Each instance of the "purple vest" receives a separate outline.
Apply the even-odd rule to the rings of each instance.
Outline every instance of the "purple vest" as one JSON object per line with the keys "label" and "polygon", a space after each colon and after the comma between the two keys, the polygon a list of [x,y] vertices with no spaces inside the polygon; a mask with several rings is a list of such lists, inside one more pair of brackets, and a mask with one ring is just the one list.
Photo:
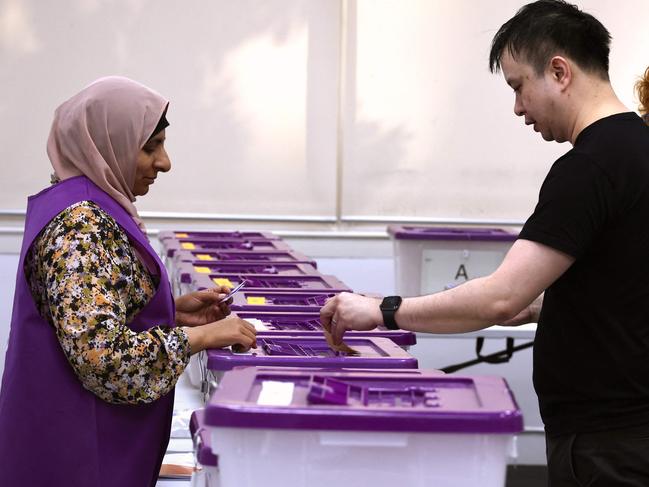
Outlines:
{"label": "purple vest", "polygon": [[175,306],[165,268],[145,237],[127,212],[104,192],[85,177],[75,177],[64,181],[29,198],[22,246],[17,275],[11,328],[0,395],[0,486],[67,487],[105,486],[134,487],[154,486],[169,437],[174,396],[173,391],[153,403],[144,405],[115,405],[103,401],[83,387],[63,354],[52,326],[39,315],[23,272],[26,253],[41,230],[61,211],[78,201],[91,200],[114,218],[141,254],[147,256],[158,268],[160,283],[156,293],[128,326],[135,331],[142,331],[159,324],[174,326]]}

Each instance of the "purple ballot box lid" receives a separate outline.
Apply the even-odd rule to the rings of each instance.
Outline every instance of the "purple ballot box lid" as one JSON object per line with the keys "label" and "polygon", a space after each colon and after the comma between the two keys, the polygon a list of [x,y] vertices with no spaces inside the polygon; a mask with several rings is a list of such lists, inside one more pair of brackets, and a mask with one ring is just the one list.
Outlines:
{"label": "purple ballot box lid", "polygon": [[192,282],[192,276],[195,274],[256,274],[265,275],[288,276],[321,275],[317,269],[310,264],[289,262],[219,262],[200,260],[196,260],[191,262],[180,262],[175,266],[176,272],[182,283],[188,284]]}
{"label": "purple ballot box lid", "polygon": [[333,351],[328,345],[324,336],[314,337],[293,337],[289,336],[257,337],[257,348],[245,353],[235,353],[229,349],[213,349],[207,350],[207,369],[217,371],[231,370],[234,366],[271,366],[345,368],[417,368],[417,359],[406,352],[389,339],[377,337],[359,337],[346,335],[344,342],[360,354],[352,356]]}
{"label": "purple ballot box lid", "polygon": [[250,252],[276,250],[287,251],[291,249],[285,242],[277,240],[258,240],[226,239],[167,239],[161,241],[168,257],[173,257],[175,253],[180,250],[214,251],[225,250],[232,250]]}
{"label": "purple ballot box lid", "polygon": [[245,289],[233,296],[233,301],[229,308],[233,311],[290,312],[303,312],[318,313],[328,298],[335,296],[338,293],[325,291],[310,291],[288,292],[266,291],[252,291]]}
{"label": "purple ballot box lid", "polygon": [[517,234],[512,233],[500,228],[473,228],[451,227],[438,227],[395,225],[390,225],[387,232],[396,239],[411,240],[441,240],[464,241],[503,241],[501,242],[514,241],[517,239]]}
{"label": "purple ballot box lid", "polygon": [[205,421],[205,409],[197,409],[192,413],[189,426],[191,435],[193,440],[195,453],[198,463],[204,466],[209,466],[214,467],[218,466],[218,457],[212,453],[211,446],[211,440],[209,432],[206,428]]}
{"label": "purple ballot box lid", "polygon": [[211,288],[218,286],[226,286],[232,288],[244,281],[246,282],[245,289],[251,291],[261,290],[292,291],[310,291],[337,292],[350,291],[350,288],[333,276],[323,275],[282,276],[263,274],[209,274],[193,273],[191,285],[193,290],[199,290]]}
{"label": "purple ballot box lid", "polygon": [[320,370],[293,370],[284,372],[246,368],[227,372],[207,405],[205,421],[208,426],[275,429],[294,429],[352,431],[390,431],[394,432],[512,434],[522,431],[523,425],[522,415],[505,380],[499,377],[485,376],[466,377],[433,373],[420,375],[391,373],[340,372],[336,374]]}
{"label": "purple ballot box lid", "polygon": [[230,250],[212,251],[178,250],[174,252],[173,261],[176,266],[181,262],[191,262],[195,261],[206,262],[217,262],[248,263],[252,264],[275,263],[287,262],[292,263],[305,263],[317,268],[317,262],[301,253],[292,250],[284,251],[260,251],[254,252]]}
{"label": "purple ballot box lid", "polygon": [[[256,319],[262,322],[263,327],[257,330],[257,336],[274,336],[283,334],[289,336],[321,336],[323,332],[319,313],[281,313],[237,311],[236,315],[245,320]],[[408,346],[416,345],[416,333],[404,330],[389,330],[383,327],[380,327],[370,331],[350,331],[344,336],[374,336],[388,338],[401,347]]]}
{"label": "purple ballot box lid", "polygon": [[170,239],[229,239],[252,240],[280,240],[282,238],[270,232],[246,231],[226,231],[182,230],[167,230],[158,232],[158,238],[160,241]]}
{"label": "purple ballot box lid", "polygon": [[437,375],[445,375],[443,371],[436,369],[387,369],[373,368],[369,369],[355,368],[334,368],[330,367],[316,368],[276,366],[237,366],[231,370],[238,370],[250,368],[256,369],[257,371],[270,372],[280,375],[288,375],[301,374],[307,371],[310,373],[318,373],[318,371],[324,371],[329,376],[335,377],[338,376],[351,376],[360,374],[364,376],[371,375],[375,375],[382,376],[394,374],[395,377],[409,377]]}

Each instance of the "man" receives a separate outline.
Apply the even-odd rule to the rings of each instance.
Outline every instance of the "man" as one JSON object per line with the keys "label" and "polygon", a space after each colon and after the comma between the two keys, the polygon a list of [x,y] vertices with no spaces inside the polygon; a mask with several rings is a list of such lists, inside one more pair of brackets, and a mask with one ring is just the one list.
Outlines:
{"label": "man", "polygon": [[[534,380],[546,433],[550,486],[649,486],[649,131],[637,115],[629,112],[613,92],[608,76],[609,34],[599,20],[560,0],[541,0],[522,7],[495,35],[489,59],[492,72],[502,69],[506,82],[515,92],[514,112],[547,141],[570,142],[574,147],[554,163],[541,188],[538,204],[500,267],[490,275],[437,294],[412,298],[387,297],[383,301],[347,293],[337,295],[321,309],[322,322],[338,343],[347,329],[369,330],[380,324],[419,332],[454,333],[478,330],[497,323],[513,325],[538,320],[534,354]],[[533,304],[543,294],[542,308]]]}

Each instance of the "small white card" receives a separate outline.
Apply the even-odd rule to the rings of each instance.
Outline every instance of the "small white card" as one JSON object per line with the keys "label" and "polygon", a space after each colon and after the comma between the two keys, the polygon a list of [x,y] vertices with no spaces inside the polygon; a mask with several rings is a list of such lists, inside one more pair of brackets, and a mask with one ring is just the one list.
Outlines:
{"label": "small white card", "polygon": [[278,406],[286,406],[291,404],[294,392],[294,383],[289,382],[269,381],[263,381],[260,393],[257,402],[258,405]]}
{"label": "small white card", "polygon": [[270,329],[262,320],[254,318],[249,318],[244,320],[246,321],[253,325],[256,331],[267,331]]}

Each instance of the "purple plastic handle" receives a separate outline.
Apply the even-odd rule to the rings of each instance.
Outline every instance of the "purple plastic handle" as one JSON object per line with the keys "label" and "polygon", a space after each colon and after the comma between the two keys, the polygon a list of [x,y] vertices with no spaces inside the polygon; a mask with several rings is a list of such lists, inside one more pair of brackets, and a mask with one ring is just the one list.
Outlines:
{"label": "purple plastic handle", "polygon": [[315,375],[309,388],[307,396],[307,400],[309,404],[348,405],[352,392],[355,391],[359,396],[363,397],[363,387],[351,384],[332,378]]}
{"label": "purple plastic handle", "polygon": [[202,465],[216,467],[218,466],[218,457],[212,453],[210,435],[205,424],[205,409],[198,409],[193,412],[190,419],[190,432],[193,438],[197,461]]}
{"label": "purple plastic handle", "polygon": [[386,387],[381,385],[363,386],[328,377],[324,377],[315,375],[307,395],[308,404],[350,405],[357,403],[365,406],[370,405],[397,406],[397,405],[414,407],[418,406],[431,407],[440,407],[440,398],[438,388],[418,385],[404,387],[400,386]]}

